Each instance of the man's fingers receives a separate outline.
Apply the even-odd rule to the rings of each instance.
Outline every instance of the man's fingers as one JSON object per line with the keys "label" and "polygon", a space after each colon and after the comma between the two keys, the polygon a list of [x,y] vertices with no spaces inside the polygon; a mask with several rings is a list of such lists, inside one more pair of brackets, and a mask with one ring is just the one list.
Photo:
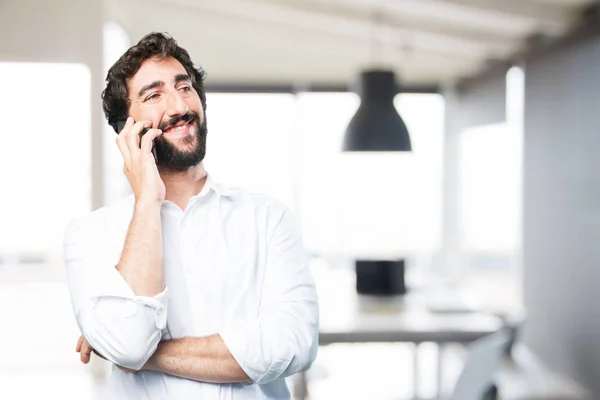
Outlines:
{"label": "man's fingers", "polygon": [[140,150],[140,140],[139,136],[142,130],[147,127],[150,128],[152,124],[150,121],[137,121],[132,128],[127,131],[125,137],[129,150],[132,160],[139,154]]}
{"label": "man's fingers", "polygon": [[142,154],[150,154],[152,149],[153,144],[153,140],[158,136],[162,134],[162,131],[158,129],[150,129],[142,138],[141,144]]}
{"label": "man's fingers", "polygon": [[89,343],[85,340],[83,336],[80,336],[77,346],[77,352],[81,353],[80,354],[80,358],[83,363],[86,364],[90,361],[90,356],[93,349]]}
{"label": "man's fingers", "polygon": [[124,130],[125,128],[129,128],[130,129],[134,124],[134,119],[132,117],[128,117],[124,126]]}
{"label": "man's fingers", "polygon": [[80,358],[83,363],[86,364],[90,361],[90,356],[93,349],[92,348],[85,340],[84,341],[81,347]]}
{"label": "man's fingers", "polygon": [[125,141],[125,138],[119,135],[118,137],[117,135],[116,142],[118,147],[123,157],[124,162],[124,166],[127,167],[131,166],[131,157],[129,149]]}
{"label": "man's fingers", "polygon": [[83,336],[80,336],[77,343],[76,348],[76,352],[80,352],[82,344],[84,340]]}

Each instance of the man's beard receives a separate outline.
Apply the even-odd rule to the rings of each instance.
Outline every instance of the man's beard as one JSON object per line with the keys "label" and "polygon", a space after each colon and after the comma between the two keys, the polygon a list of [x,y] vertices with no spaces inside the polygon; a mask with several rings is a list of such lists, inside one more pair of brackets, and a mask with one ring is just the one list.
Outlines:
{"label": "man's beard", "polygon": [[154,146],[156,147],[157,159],[157,165],[164,168],[176,171],[185,171],[191,167],[198,165],[204,159],[206,151],[206,141],[207,133],[206,116],[201,124],[198,114],[190,110],[189,112],[181,116],[174,117],[170,121],[161,123],[159,127],[163,132],[170,127],[182,121],[189,122],[190,127],[194,128],[195,133],[193,137],[189,137],[177,139],[183,144],[195,143],[194,148],[190,150],[182,150],[174,143],[169,142],[164,133],[154,139]]}

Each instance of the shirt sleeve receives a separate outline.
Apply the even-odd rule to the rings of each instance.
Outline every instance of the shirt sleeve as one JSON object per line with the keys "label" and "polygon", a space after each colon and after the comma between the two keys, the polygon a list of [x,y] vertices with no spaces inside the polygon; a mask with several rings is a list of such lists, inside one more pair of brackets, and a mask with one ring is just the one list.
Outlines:
{"label": "shirt sleeve", "polygon": [[119,256],[111,246],[110,238],[104,221],[97,212],[87,217],[77,219],[71,222],[67,228],[64,239],[64,255],[67,273],[67,277],[73,308],[77,323],[84,337],[93,348],[113,363],[136,370],[142,367],[155,350],[161,338],[161,331],[166,326],[168,294],[167,289],[153,297],[136,296],[133,291],[116,268]]}
{"label": "shirt sleeve", "polygon": [[255,384],[264,384],[281,377],[285,377],[309,368],[316,356],[318,345],[318,303],[315,285],[308,268],[308,258],[303,246],[299,230],[290,212],[285,210],[280,217],[268,246],[267,262],[262,301],[258,317],[239,321],[223,329],[220,334],[225,344],[240,366]]}

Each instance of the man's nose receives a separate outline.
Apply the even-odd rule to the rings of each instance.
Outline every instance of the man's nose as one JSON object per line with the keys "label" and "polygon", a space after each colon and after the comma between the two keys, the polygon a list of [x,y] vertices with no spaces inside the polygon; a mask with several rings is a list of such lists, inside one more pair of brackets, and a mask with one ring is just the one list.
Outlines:
{"label": "man's nose", "polygon": [[178,91],[169,94],[167,101],[167,116],[171,117],[179,115],[183,115],[188,112],[188,107],[186,102],[184,98],[180,95]]}

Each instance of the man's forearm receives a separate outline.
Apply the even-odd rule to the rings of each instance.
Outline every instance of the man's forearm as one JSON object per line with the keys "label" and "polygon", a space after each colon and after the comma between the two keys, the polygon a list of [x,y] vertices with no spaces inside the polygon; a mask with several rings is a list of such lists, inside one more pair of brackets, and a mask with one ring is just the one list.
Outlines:
{"label": "man's forearm", "polygon": [[161,202],[136,203],[133,217],[128,230],[121,258],[117,268],[136,295],[152,297],[164,290],[164,275],[162,265],[162,233],[160,209],[161,211]]}
{"label": "man's forearm", "polygon": [[155,371],[197,381],[213,383],[233,383],[248,382],[249,378],[230,353],[220,336],[217,334],[206,337],[194,338],[184,338],[161,342],[157,349],[143,369]]}

